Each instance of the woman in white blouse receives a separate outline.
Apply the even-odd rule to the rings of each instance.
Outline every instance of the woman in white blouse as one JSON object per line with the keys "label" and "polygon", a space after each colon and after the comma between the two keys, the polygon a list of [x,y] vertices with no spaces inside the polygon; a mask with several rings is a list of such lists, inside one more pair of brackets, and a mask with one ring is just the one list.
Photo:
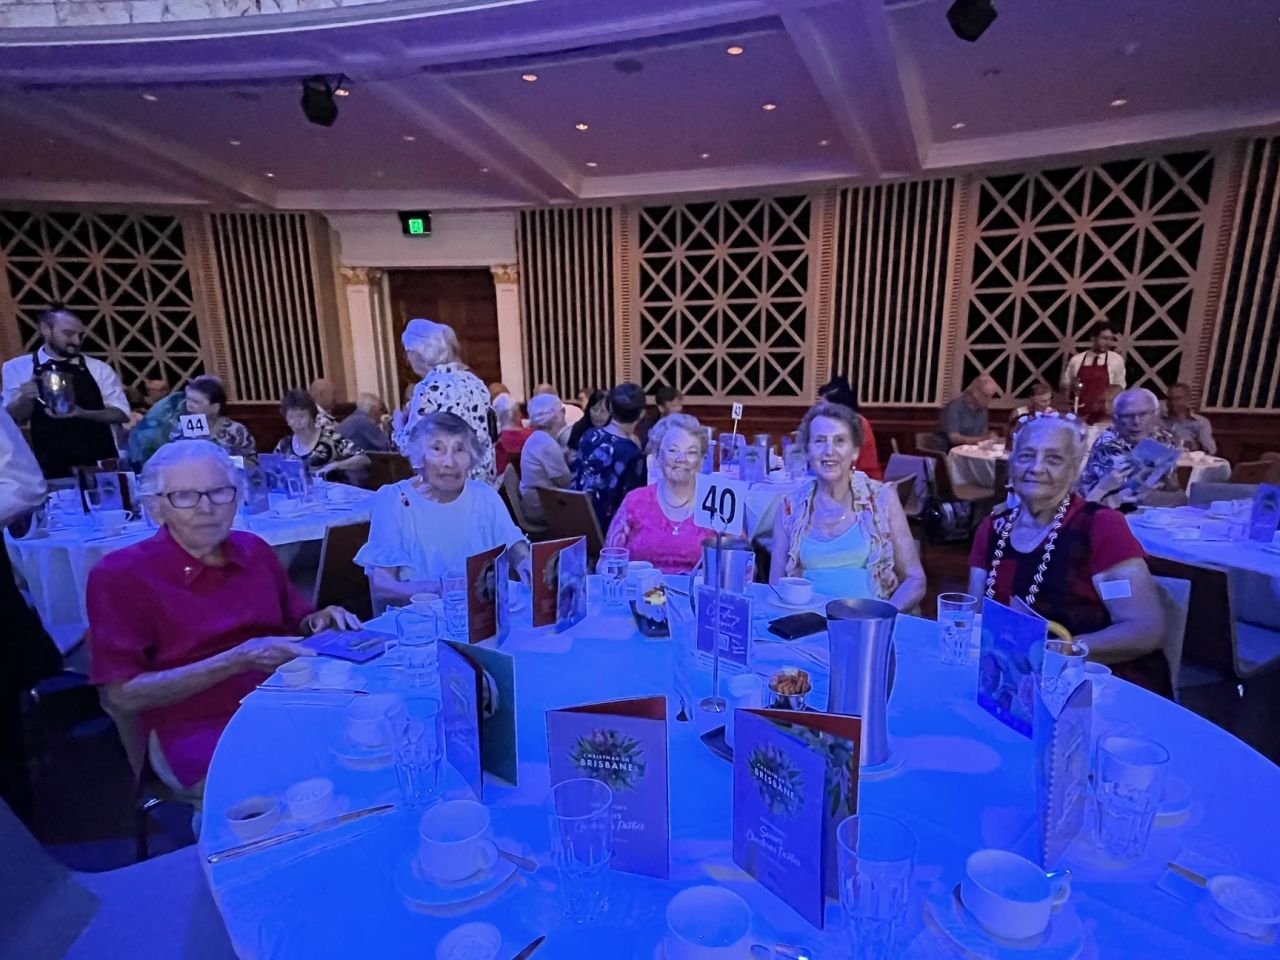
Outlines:
{"label": "woman in white blouse", "polygon": [[500,545],[509,547],[509,566],[527,576],[529,547],[492,485],[467,478],[482,449],[473,429],[454,413],[430,412],[416,421],[405,441],[405,455],[419,466],[419,476],[382,487],[373,499],[369,540],[354,559],[369,575],[375,608],[406,602],[416,593],[440,591],[440,577],[448,570],[464,568],[468,557]]}
{"label": "woman in white blouse", "polygon": [[451,327],[421,318],[410,320],[401,336],[406,358],[416,374],[423,378],[416,386],[404,412],[396,411],[394,439],[403,454],[413,462],[407,447],[408,438],[418,419],[434,411],[454,413],[468,424],[476,436],[478,447],[470,472],[472,479],[493,481],[496,475],[493,440],[489,432],[490,391],[483,382],[461,362],[459,341]]}

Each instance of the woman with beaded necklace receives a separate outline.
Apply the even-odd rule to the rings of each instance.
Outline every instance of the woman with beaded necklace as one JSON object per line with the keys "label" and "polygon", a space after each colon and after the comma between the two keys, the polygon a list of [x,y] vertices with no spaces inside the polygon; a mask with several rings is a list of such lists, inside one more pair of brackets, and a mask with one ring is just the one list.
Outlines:
{"label": "woman with beaded necklace", "polygon": [[1109,665],[1115,674],[1164,696],[1173,697],[1169,665],[1161,649],[1164,618],[1156,586],[1147,567],[1143,550],[1120,513],[1071,493],[1086,452],[1085,425],[1073,417],[1052,413],[1023,417],[1014,436],[1009,479],[1019,504],[1004,518],[988,517],[978,529],[970,556],[970,593],[1008,604],[1016,595],[1038,614],[1062,625],[1089,648],[1089,659]]}

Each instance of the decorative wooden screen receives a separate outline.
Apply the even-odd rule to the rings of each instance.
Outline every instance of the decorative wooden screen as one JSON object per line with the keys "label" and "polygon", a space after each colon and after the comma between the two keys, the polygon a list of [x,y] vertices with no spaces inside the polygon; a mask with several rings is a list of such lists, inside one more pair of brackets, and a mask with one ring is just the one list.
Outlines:
{"label": "decorative wooden screen", "polygon": [[948,277],[952,240],[955,181],[947,179],[898,183],[840,190],[836,199],[835,242],[835,284],[829,371],[849,375],[861,401],[870,404],[921,405],[937,403],[942,375],[949,286]]}
{"label": "decorative wooden screen", "polygon": [[616,343],[614,211],[609,206],[533,210],[521,212],[518,237],[519,269],[522,288],[526,383],[530,389],[542,382],[551,383],[566,397],[575,396],[579,390],[611,387],[617,380]]}
{"label": "decorative wooden screen", "polygon": [[1206,407],[1223,410],[1280,409],[1280,185],[1280,138],[1252,140],[1246,148],[1222,292],[1212,344],[1204,394]]}
{"label": "decorative wooden screen", "polygon": [[648,392],[668,383],[692,398],[806,401],[813,390],[811,365],[806,363],[809,331],[811,197],[801,195],[636,208],[634,212],[634,299],[629,311],[634,318],[632,374]]}
{"label": "decorative wooden screen", "polygon": [[318,259],[305,213],[221,213],[209,215],[210,229],[223,323],[226,333],[230,386],[236,399],[243,401],[275,401],[289,388],[304,388],[324,371],[324,324],[317,281]]}
{"label": "decorative wooden screen", "polygon": [[1064,360],[1087,340],[1092,321],[1103,316],[1116,325],[1129,366],[1129,385],[1146,385],[1159,392],[1179,378],[1188,340],[1200,331],[1191,301],[1208,282],[1200,261],[1214,169],[1213,154],[1204,150],[1144,159],[1119,160],[1096,165],[1003,175],[975,180],[970,217],[973,246],[965,288],[959,379],[966,382],[978,373],[991,373],[1004,393],[1023,397],[1038,378],[1057,384]]}
{"label": "decorative wooden screen", "polygon": [[64,304],[86,324],[85,352],[111,364],[127,386],[145,379],[163,379],[174,386],[203,371],[202,345],[182,221],[172,214],[0,210],[0,263],[7,281],[7,302],[0,282],[0,299],[7,328],[4,344],[6,354],[33,349],[38,339],[36,326],[39,312],[55,301]]}

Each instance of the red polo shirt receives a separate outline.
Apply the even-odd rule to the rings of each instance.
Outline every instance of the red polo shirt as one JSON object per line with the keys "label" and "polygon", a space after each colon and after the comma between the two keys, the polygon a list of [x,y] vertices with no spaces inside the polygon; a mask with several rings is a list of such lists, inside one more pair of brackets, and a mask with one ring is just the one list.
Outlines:
{"label": "red polo shirt", "polygon": [[[248,639],[265,635],[296,636],[301,621],[313,607],[292,585],[271,548],[257,536],[234,530],[223,544],[224,566],[207,566],[191,556],[163,528],[152,538],[107,555],[91,572],[87,588],[92,682],[99,685],[125,681],[142,674],[184,666],[230,649]],[[219,736],[242,699],[265,675],[255,671],[235,676],[177,703],[144,711],[139,718],[145,737],[154,729],[174,776],[186,787],[203,779]]]}

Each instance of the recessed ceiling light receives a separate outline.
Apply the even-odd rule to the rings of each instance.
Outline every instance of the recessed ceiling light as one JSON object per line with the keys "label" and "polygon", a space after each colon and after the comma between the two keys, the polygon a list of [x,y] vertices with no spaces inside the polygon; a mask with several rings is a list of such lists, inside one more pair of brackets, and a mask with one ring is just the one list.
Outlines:
{"label": "recessed ceiling light", "polygon": [[240,146],[242,142],[241,140],[233,138],[229,140],[229,144],[234,147]]}
{"label": "recessed ceiling light", "polygon": [[727,55],[737,56],[744,53],[744,48],[739,45],[731,45],[726,50]]}
{"label": "recessed ceiling light", "polygon": [[402,138],[405,142],[416,142],[416,136],[412,135],[403,135]]}
{"label": "recessed ceiling light", "polygon": [[951,127],[952,130],[960,130],[966,128],[966,123],[962,121],[959,121],[952,124]]}
{"label": "recessed ceiling light", "polygon": [[350,91],[344,88],[339,87],[339,88],[334,90],[334,95],[340,97],[346,97],[350,95]]}
{"label": "recessed ceiling light", "polygon": [[522,74],[522,80],[529,82],[534,82],[538,80],[538,74],[530,72]]}
{"label": "recessed ceiling light", "polygon": [[761,108],[766,111],[773,111],[777,109],[777,105],[773,103],[764,103]]}
{"label": "recessed ceiling light", "polygon": [[823,139],[818,142],[819,147],[825,147],[829,146],[831,141],[828,139]]}
{"label": "recessed ceiling light", "polygon": [[575,128],[579,131],[585,131],[589,129],[589,125],[584,122],[579,122],[575,124]]}
{"label": "recessed ceiling light", "polygon": [[159,98],[157,95],[148,92],[141,94],[141,98],[149,102],[157,102]]}
{"label": "recessed ceiling light", "polygon": [[699,153],[699,158],[703,160],[709,159],[711,155],[707,152]]}
{"label": "recessed ceiling light", "polygon": [[490,168],[486,167],[482,167],[478,169],[482,173],[486,173],[490,172]]}
{"label": "recessed ceiling light", "polygon": [[1116,98],[1111,101],[1109,105],[1113,108],[1118,108],[1126,106],[1129,101],[1125,98]]}
{"label": "recessed ceiling light", "polygon": [[588,168],[598,168],[598,162],[594,161],[586,161],[585,164]]}
{"label": "recessed ceiling light", "polygon": [[269,171],[264,173],[264,176],[268,178],[274,178],[275,174]]}

